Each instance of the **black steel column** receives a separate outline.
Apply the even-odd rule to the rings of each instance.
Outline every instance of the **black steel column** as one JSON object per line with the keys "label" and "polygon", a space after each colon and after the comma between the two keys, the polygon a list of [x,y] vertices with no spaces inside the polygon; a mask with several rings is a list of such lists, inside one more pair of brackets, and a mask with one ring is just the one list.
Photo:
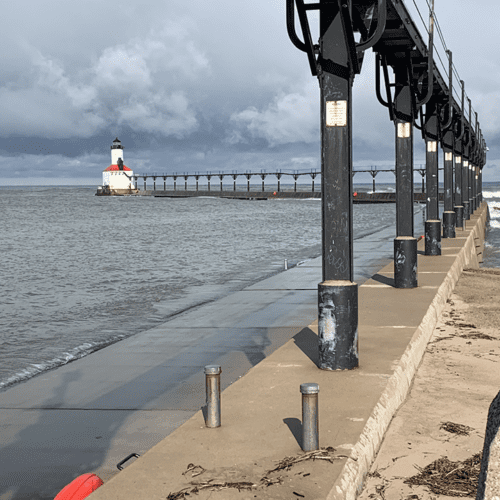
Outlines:
{"label": "black steel column", "polygon": [[462,199],[462,203],[464,207],[464,221],[469,220],[470,218],[470,206],[468,196],[469,190],[468,186],[469,178],[469,169],[468,165],[469,163],[466,158],[462,157]]}
{"label": "black steel column", "polygon": [[425,255],[441,255],[441,222],[439,218],[438,179],[438,168],[437,125],[438,127],[436,104],[433,98],[426,104],[425,121],[426,157],[426,196],[427,218],[425,222]]}
{"label": "black steel column", "polygon": [[321,70],[318,76],[321,95],[322,189],[322,262],[323,282],[318,285],[319,332],[319,368],[329,370],[351,369],[358,367],[358,295],[357,284],[353,282],[353,231],[352,208],[352,120],[351,99],[354,76],[349,58],[348,36],[353,34],[345,32],[342,14],[336,4],[321,0],[320,5],[320,60]]}
{"label": "black steel column", "polygon": [[413,124],[412,91],[405,59],[401,63],[393,67],[395,76],[394,115],[396,149],[395,153],[396,197],[396,237],[394,241],[394,264],[395,288],[412,288],[417,287],[417,241],[414,237],[413,192]]}
{"label": "black steel column", "polygon": [[453,210],[453,160],[454,156],[452,150],[445,146],[444,153],[444,201],[443,224],[443,238],[455,238],[455,213]]}
{"label": "black steel column", "polygon": [[454,209],[456,216],[456,227],[463,229],[464,223],[464,209],[462,199],[462,177],[463,169],[462,164],[461,147],[461,143],[459,140],[456,146],[460,151],[460,155],[455,155],[455,204]]}
{"label": "black steel column", "polygon": [[453,123],[454,115],[452,98],[453,80],[453,72],[452,55],[451,51],[447,50],[449,65],[449,69],[448,73],[449,77],[448,92],[447,115],[447,120],[440,124],[444,154],[444,201],[443,224],[443,238],[455,238],[456,215],[454,210],[453,187],[454,157],[454,151],[455,139]]}

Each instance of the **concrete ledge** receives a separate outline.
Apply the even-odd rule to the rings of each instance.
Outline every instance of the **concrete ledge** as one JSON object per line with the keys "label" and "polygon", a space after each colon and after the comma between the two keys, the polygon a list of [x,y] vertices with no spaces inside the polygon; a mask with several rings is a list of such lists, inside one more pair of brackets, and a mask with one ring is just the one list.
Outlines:
{"label": "concrete ledge", "polygon": [[[443,240],[443,249],[451,249],[451,255],[423,256],[424,241],[419,243],[419,287],[411,290],[396,289],[391,286],[374,287],[379,284],[391,285],[393,281],[393,264],[387,266],[360,287],[360,368],[356,370],[332,372],[317,369],[317,324],[313,323],[253,368],[243,377],[225,390],[222,395],[222,428],[206,430],[201,410],[139,459],[106,483],[89,497],[95,500],[150,498],[155,499],[166,498],[169,492],[178,491],[190,484],[185,475],[187,464],[193,463],[217,472],[232,473],[237,471],[254,481],[277,460],[300,452],[300,444],[293,427],[300,418],[299,384],[305,382],[317,382],[320,387],[320,446],[330,446],[346,450],[346,457],[323,469],[315,476],[316,486],[305,480],[301,483],[308,498],[355,499],[393,416],[405,399],[437,320],[463,269],[467,267],[478,267],[476,238],[483,239],[488,207],[484,204],[467,223],[466,229],[456,234],[461,240]],[[250,495],[268,499],[292,498],[292,492],[287,484],[272,486]],[[236,490],[214,492],[206,491],[200,493],[198,498],[248,498]]]}
{"label": "concrete ledge", "polygon": [[354,499],[361,492],[364,480],[380,446],[392,418],[406,397],[417,369],[421,361],[427,345],[439,317],[464,268],[470,267],[479,268],[475,242],[478,237],[482,239],[486,223],[487,207],[483,206],[477,211],[479,215],[469,221],[469,225],[474,224],[456,258],[438,290],[434,298],[389,381],[352,452],[357,461],[348,461],[326,500]]}

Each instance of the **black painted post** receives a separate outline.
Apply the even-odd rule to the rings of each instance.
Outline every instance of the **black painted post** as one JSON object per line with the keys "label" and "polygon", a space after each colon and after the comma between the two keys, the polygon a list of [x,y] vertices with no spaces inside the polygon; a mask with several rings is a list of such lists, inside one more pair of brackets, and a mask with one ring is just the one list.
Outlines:
{"label": "black painted post", "polygon": [[153,176],[153,191],[156,191],[156,176]]}
{"label": "black painted post", "polygon": [[209,193],[211,188],[210,183],[211,179],[211,175],[207,175],[208,191]]}
{"label": "black painted post", "polygon": [[[463,156],[462,161],[463,170],[462,168],[462,194],[464,210],[464,219],[465,221],[470,219],[470,205],[468,197],[469,189],[468,185],[469,181],[469,163],[467,159]],[[464,155],[469,154],[465,151],[464,151]],[[467,147],[463,149],[468,150]]]}
{"label": "black painted post", "polygon": [[[455,213],[453,210],[453,153],[451,148],[445,146],[444,151],[444,201],[443,224],[443,238],[455,238]],[[453,144],[452,132],[447,132],[445,135],[445,141],[451,138],[451,144]],[[452,137],[447,137],[449,133]]]}
{"label": "black painted post", "polygon": [[316,175],[315,173],[311,173],[312,183],[311,191],[314,192],[314,191],[315,185],[314,187],[315,182],[314,182]]}
{"label": "black painted post", "polygon": [[[471,101],[467,97],[469,105],[469,124],[467,128],[467,139],[463,145],[463,174],[462,179],[463,183],[462,188],[464,211],[464,219],[469,220],[471,215],[470,198],[469,184],[470,180],[470,174],[469,167],[471,139]],[[465,109],[463,111],[465,114]]]}
{"label": "black painted post", "polygon": [[394,68],[396,86],[394,99],[396,156],[395,161],[396,189],[396,237],[394,241],[394,279],[396,288],[412,288],[417,287],[417,241],[414,237],[413,196],[413,124],[412,91],[408,77],[408,71],[404,60]]}
{"label": "black painted post", "polygon": [[196,191],[200,190],[199,189],[199,175],[195,175],[196,185]]}
{"label": "black painted post", "polygon": [[237,174],[234,174],[232,175],[233,179],[233,191],[236,191],[236,184]]}
{"label": "black painted post", "polygon": [[262,184],[262,192],[266,191],[265,190],[265,178],[266,174],[262,173],[261,172]]}
{"label": "black painted post", "polygon": [[426,104],[425,121],[426,153],[426,195],[427,219],[425,222],[425,255],[441,255],[441,222],[439,218],[438,177],[438,120],[435,100],[433,98]]}
{"label": "black painted post", "polygon": [[219,175],[220,181],[220,191],[223,191],[223,175]]}
{"label": "black painted post", "polygon": [[176,182],[177,176],[175,175],[173,176],[174,182],[174,191],[176,191]]}
{"label": "black painted post", "polygon": [[340,370],[357,368],[359,364],[358,347],[358,286],[353,281],[353,230],[352,207],[352,88],[354,77],[349,60],[348,36],[353,33],[345,33],[338,5],[324,0],[320,0],[320,60],[325,61],[318,76],[321,96],[322,194],[322,266],[323,282],[318,285],[318,298],[319,320],[318,324],[319,350],[319,368],[327,370]]}
{"label": "black painted post", "polygon": [[164,191],[166,191],[166,176],[163,177],[164,183]]}
{"label": "black painted post", "polygon": [[454,209],[456,216],[456,227],[463,229],[464,225],[464,207],[462,203],[462,174],[463,170],[462,166],[461,145],[461,141],[457,141],[456,146],[454,146],[460,150],[460,155],[455,155],[455,204]]}
{"label": "black painted post", "polygon": [[376,191],[376,183],[375,178],[378,173],[377,171],[371,170],[370,173],[372,177],[372,192],[375,193]]}

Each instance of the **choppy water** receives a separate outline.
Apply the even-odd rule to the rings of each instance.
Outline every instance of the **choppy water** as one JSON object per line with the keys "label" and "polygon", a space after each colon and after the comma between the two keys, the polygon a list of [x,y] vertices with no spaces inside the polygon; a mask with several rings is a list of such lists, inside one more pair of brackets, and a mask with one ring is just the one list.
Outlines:
{"label": "choppy water", "polygon": [[482,267],[500,267],[500,182],[496,183],[483,183],[483,198],[488,204],[490,216],[490,222],[487,229],[485,247]]}
{"label": "choppy water", "polygon": [[[94,188],[0,189],[1,232],[0,249],[2,257],[0,299],[0,389],[83,356],[121,339],[156,326],[182,310],[225,295],[282,270],[284,259],[291,265],[321,254],[321,204],[319,200],[291,200],[249,201],[212,198],[166,199],[147,197],[96,197]],[[395,224],[395,204],[354,205],[354,239]],[[493,205],[500,207],[500,183],[487,200],[493,213],[485,265],[500,266],[500,211],[492,210]],[[415,235],[422,234],[422,225],[416,224]],[[357,189],[369,191],[369,185]]]}

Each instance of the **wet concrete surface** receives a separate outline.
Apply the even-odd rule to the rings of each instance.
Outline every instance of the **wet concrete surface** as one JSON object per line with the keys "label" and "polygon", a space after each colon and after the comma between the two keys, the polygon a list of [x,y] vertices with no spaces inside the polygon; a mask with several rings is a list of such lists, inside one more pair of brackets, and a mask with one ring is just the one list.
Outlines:
{"label": "wet concrete surface", "polygon": [[[205,404],[203,367],[208,364],[223,365],[222,389],[226,388],[315,320],[317,316],[317,286],[321,279],[321,258],[317,258],[211,303],[191,309],[156,328],[121,341],[83,358],[0,392],[0,500],[25,500],[52,499],[58,491],[80,474],[94,471],[105,481],[117,473],[116,464],[130,453],[143,454],[186,421]],[[388,236],[384,243],[374,243],[369,236],[355,242],[356,282],[361,283],[380,268],[383,257],[392,253],[393,228],[384,230]]]}

